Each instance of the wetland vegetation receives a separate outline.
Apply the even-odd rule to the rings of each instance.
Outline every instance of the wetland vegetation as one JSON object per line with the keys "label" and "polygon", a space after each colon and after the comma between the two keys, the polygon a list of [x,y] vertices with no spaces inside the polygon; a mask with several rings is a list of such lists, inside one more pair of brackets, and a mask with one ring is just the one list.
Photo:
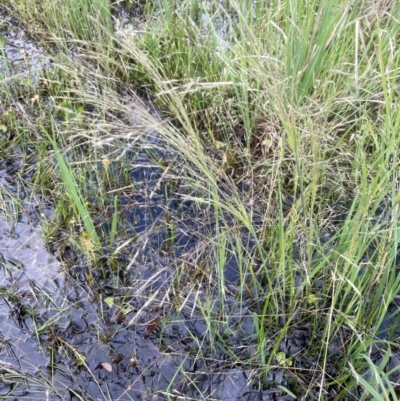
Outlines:
{"label": "wetland vegetation", "polygon": [[392,0],[125,0],[0,0],[0,400],[80,400],[397,400],[400,387],[400,350],[398,312],[400,285],[399,221],[400,73],[400,6]]}

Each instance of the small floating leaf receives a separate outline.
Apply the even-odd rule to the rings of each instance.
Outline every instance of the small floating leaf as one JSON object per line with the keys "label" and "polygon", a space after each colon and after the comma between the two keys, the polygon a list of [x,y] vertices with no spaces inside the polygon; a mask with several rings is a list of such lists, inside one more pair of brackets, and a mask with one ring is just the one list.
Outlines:
{"label": "small floating leaf", "polygon": [[137,310],[137,309],[130,306],[122,309],[121,308],[121,312],[123,316],[124,316],[132,312],[136,312]]}
{"label": "small floating leaf", "polygon": [[0,125],[0,131],[4,133],[7,132],[7,127],[4,125]]}
{"label": "small floating leaf", "polygon": [[112,297],[108,297],[104,299],[105,303],[111,308],[114,304],[114,298]]}

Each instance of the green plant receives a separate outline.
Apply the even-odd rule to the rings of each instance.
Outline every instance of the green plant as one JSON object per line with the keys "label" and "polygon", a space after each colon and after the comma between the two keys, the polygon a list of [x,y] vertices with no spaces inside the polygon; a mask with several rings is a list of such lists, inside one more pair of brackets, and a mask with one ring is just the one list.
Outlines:
{"label": "green plant", "polygon": [[53,147],[60,170],[63,181],[73,202],[73,204],[83,222],[88,235],[88,239],[92,242],[96,251],[101,251],[101,244],[100,239],[97,233],[89,212],[83,199],[81,194],[77,188],[74,176],[67,162],[63,157],[57,144],[55,137],[56,128],[53,119],[52,122],[52,130],[53,134],[52,136],[43,128],[43,132]]}

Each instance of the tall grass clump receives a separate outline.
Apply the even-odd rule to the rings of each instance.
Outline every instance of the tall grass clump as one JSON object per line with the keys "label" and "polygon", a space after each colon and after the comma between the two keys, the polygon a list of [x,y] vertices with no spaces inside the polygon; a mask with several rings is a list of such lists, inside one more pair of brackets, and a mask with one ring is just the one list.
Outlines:
{"label": "tall grass clump", "polygon": [[[135,243],[140,250],[150,243],[150,234],[131,235],[124,223],[117,198],[140,187],[131,182],[130,170],[144,162],[129,155],[132,150],[146,151],[153,166],[161,171],[157,186],[150,191],[149,199],[160,193],[161,183],[168,182],[168,196],[196,205],[197,221],[186,232],[196,239],[196,249],[171,261],[176,273],[165,298],[174,295],[170,313],[198,312],[205,323],[203,338],[193,337],[198,347],[192,351],[198,360],[221,351],[231,364],[252,372],[253,386],[261,390],[276,389],[302,399],[387,399],[397,391],[391,357],[399,352],[397,337],[380,332],[400,290],[398,246],[398,204],[400,200],[398,164],[400,111],[398,106],[400,53],[398,46],[400,7],[387,1],[273,1],[145,2],[146,17],[128,30],[112,21],[109,2],[70,1],[61,3],[25,0],[14,6],[22,18],[33,19],[47,30],[38,34],[46,43],[63,43],[62,52],[73,46],[79,59],[95,63],[77,63],[55,52],[55,72],[67,78],[61,89],[50,83],[42,92],[58,105],[44,114],[59,120],[62,136],[43,137],[57,151],[64,146],[74,161],[73,169],[57,156],[65,189],[74,200],[76,211],[93,241],[114,257]],[[150,223],[155,232],[160,219],[168,229],[168,243],[163,244],[163,252],[174,254],[174,243],[181,221],[166,206],[163,214]],[[137,89],[146,94],[162,117],[158,119],[143,106],[133,125],[127,121],[137,107],[126,97]],[[246,312],[251,317],[252,331],[245,334],[232,322]],[[229,337],[240,335],[248,356],[239,356]],[[234,286],[227,279],[228,264],[234,259],[237,273]],[[272,383],[270,376],[279,370],[285,372],[281,383]],[[139,292],[150,302],[156,295],[146,293],[147,284],[141,283]],[[309,339],[306,345],[288,346],[302,335]],[[129,255],[128,267],[134,266],[139,251]],[[148,126],[157,131],[157,144],[150,138]],[[381,356],[373,360],[371,350],[378,351]],[[172,384],[166,395],[173,397]],[[42,162],[51,163],[50,154]],[[182,373],[191,382],[189,372]],[[114,272],[127,268],[119,265]]]}
{"label": "tall grass clump", "polygon": [[47,41],[46,46],[56,46],[60,48],[59,56],[70,58],[76,56],[79,52],[78,50],[86,47],[95,53],[107,55],[111,55],[113,44],[112,36],[113,30],[111,10],[110,5],[108,0],[97,0],[91,1],[87,0],[48,1],[38,2],[35,0],[24,0],[11,5],[17,9],[20,17],[26,21],[33,21],[32,31],[43,35],[51,34]]}

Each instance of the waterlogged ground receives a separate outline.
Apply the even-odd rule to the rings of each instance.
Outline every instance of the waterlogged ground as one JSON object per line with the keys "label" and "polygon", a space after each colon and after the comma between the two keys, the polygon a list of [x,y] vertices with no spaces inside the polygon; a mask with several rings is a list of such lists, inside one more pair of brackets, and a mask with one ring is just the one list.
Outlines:
{"label": "waterlogged ground", "polygon": [[[187,298],[182,312],[173,315],[168,293],[176,271],[176,262],[161,249],[168,231],[156,225],[165,208],[166,200],[155,187],[160,181],[161,172],[154,168],[137,168],[132,170],[132,179],[141,184],[141,194],[130,194],[125,218],[138,237],[135,245],[129,248],[130,259],[123,278],[105,274],[105,266],[89,286],[87,278],[87,259],[71,252],[71,275],[67,274],[55,258],[56,252],[49,252],[42,237],[41,225],[52,218],[53,211],[49,202],[37,200],[19,189],[17,175],[24,174],[26,156],[17,147],[8,159],[2,159],[0,165],[0,178],[5,209],[9,211],[14,196],[21,198],[20,213],[2,216],[0,238],[1,270],[1,366],[3,379],[0,396],[21,399],[55,399],[70,399],[76,393],[86,400],[95,399],[163,399],[162,394],[173,389],[175,393],[197,398],[200,393],[213,395],[216,399],[254,399],[251,372],[229,364],[225,353],[202,358],[197,356],[198,344],[205,341],[206,324],[198,307],[198,299],[208,300],[201,290],[183,295]],[[224,306],[231,308],[231,321],[219,328],[226,339],[240,354],[245,342],[251,342],[254,331],[252,313],[244,303],[238,304],[232,295]],[[181,255],[200,240],[186,234],[187,228],[178,228],[175,255]],[[186,225],[193,225],[194,211],[190,212],[191,203],[175,201],[168,208],[179,210]],[[234,263],[227,263],[227,276],[233,280],[237,278]],[[213,299],[214,307],[216,319],[219,312],[218,299]],[[119,307],[123,298],[124,311]],[[34,166],[28,167],[32,173]]]}
{"label": "waterlogged ground", "polygon": [[[30,186],[38,163],[29,150],[15,146],[0,154],[0,373],[0,398],[7,400],[127,400],[208,399],[227,401],[246,400],[294,400],[282,388],[301,393],[304,389],[291,386],[300,376],[305,389],[322,370],[316,363],[312,339],[324,333],[314,333],[309,323],[302,323],[301,315],[284,338],[279,338],[280,327],[268,327],[268,342],[279,342],[269,373],[260,378],[256,358],[251,370],[249,363],[257,353],[258,334],[254,315],[259,314],[264,301],[258,289],[239,285],[240,258],[228,246],[224,268],[224,283],[220,283],[212,271],[200,271],[197,261],[212,257],[206,241],[218,234],[215,217],[192,200],[186,186],[179,182],[180,157],[167,151],[157,130],[162,114],[150,104],[133,97],[130,114],[125,117],[133,129],[143,119],[140,114],[150,112],[149,123],[139,140],[122,139],[123,154],[108,166],[110,172],[128,171],[131,185],[116,193],[121,218],[126,225],[124,234],[115,239],[121,247],[116,266],[111,258],[104,257],[99,266],[92,266],[89,258],[72,243],[65,243],[66,231],[57,238],[45,238],[46,226],[56,217],[51,198],[36,195]],[[11,17],[0,14],[3,56],[0,71],[9,80],[18,75],[34,80],[31,72],[52,67],[47,57]],[[352,333],[345,327],[331,342],[325,373],[334,379],[341,367],[343,345]],[[335,204],[329,205],[331,226],[317,241],[327,245],[322,252],[330,252],[332,234],[344,221],[350,205],[339,198]],[[389,315],[382,325],[381,338],[396,337],[396,333],[387,333],[398,325],[396,317]],[[113,212],[112,204],[102,206],[104,213],[98,224],[108,233]],[[250,254],[255,246],[244,231],[237,240]],[[305,253],[300,240],[296,239],[293,260],[300,260]],[[384,224],[389,208],[383,204],[376,217],[376,224]],[[176,280],[187,283],[187,289],[178,294],[171,291]],[[376,346],[371,352],[377,365],[381,364],[383,348]],[[368,274],[368,261],[373,258],[374,248],[364,255],[365,268],[360,274]],[[332,385],[324,394],[325,400],[334,400],[338,393]],[[388,363],[388,370],[396,365],[400,357],[393,354]],[[201,305],[207,306],[210,319],[206,322]],[[347,399],[354,400],[360,396],[356,389]],[[175,232],[170,233],[170,219],[175,221]],[[3,132],[3,146],[11,133]],[[99,185],[95,177],[87,185]],[[300,275],[295,279],[298,286],[302,279]],[[225,221],[234,218],[227,213]],[[288,198],[287,212],[292,204]],[[225,290],[221,299],[221,284]],[[372,374],[366,370],[366,379]]]}
{"label": "waterlogged ground", "polygon": [[[147,152],[129,149],[123,157],[135,165],[131,170],[131,180],[136,183],[134,191],[128,191],[119,197],[128,237],[136,237],[131,246],[125,248],[126,270],[123,275],[107,274],[107,265],[88,283],[87,259],[66,246],[60,253],[57,243],[45,242],[42,229],[53,216],[51,199],[39,200],[27,188],[21,189],[20,176],[28,185],[37,166],[28,151],[16,147],[0,158],[0,182],[4,214],[0,218],[0,292],[1,296],[0,363],[3,380],[0,389],[2,399],[23,399],[146,400],[167,399],[162,395],[167,392],[197,399],[200,393],[222,400],[254,399],[252,372],[226,362],[225,353],[199,358],[197,354],[199,344],[205,340],[206,324],[198,307],[198,299],[209,300],[201,290],[193,294],[188,290],[184,307],[180,313],[172,314],[168,291],[176,273],[176,259],[197,247],[202,235],[209,235],[215,228],[206,224],[199,230],[199,212],[193,202],[172,198],[168,191],[169,183],[162,179],[163,171],[153,163]],[[3,49],[1,72],[7,80],[24,78],[31,81],[36,78],[34,72],[50,65],[45,53],[38,48],[13,18],[2,15]],[[229,333],[239,352],[243,344],[241,337],[254,335],[252,312],[243,305],[237,305],[232,295],[226,305],[232,309]],[[164,248],[169,233],[164,223],[166,209],[178,216],[173,252]],[[238,277],[237,266],[231,256],[226,267],[227,279],[233,283]],[[133,127],[143,105],[133,106],[129,121]],[[146,132],[145,141],[154,145],[158,134],[150,127]],[[69,262],[69,273],[58,261]],[[218,316],[218,299],[213,299],[215,312]],[[21,202],[12,214],[15,199]],[[4,141],[11,134],[4,131]],[[158,157],[166,157],[156,150]]]}
{"label": "waterlogged ground", "polygon": [[33,73],[49,67],[50,61],[45,52],[29,37],[27,33],[20,25],[16,18],[6,14],[0,9],[0,71],[6,83],[16,78],[25,78],[27,82],[34,77]]}

